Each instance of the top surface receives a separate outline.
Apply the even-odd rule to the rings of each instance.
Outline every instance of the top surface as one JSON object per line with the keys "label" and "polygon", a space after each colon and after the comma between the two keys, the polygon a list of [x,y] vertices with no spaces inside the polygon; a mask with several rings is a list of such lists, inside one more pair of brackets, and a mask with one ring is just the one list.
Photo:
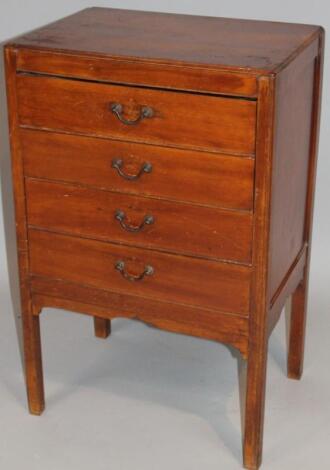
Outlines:
{"label": "top surface", "polygon": [[104,56],[145,60],[166,63],[178,63],[197,64],[213,67],[271,72],[291,57],[297,50],[312,40],[319,30],[318,26],[285,23],[172,14],[101,8],[89,8],[17,38],[11,43],[19,46]]}

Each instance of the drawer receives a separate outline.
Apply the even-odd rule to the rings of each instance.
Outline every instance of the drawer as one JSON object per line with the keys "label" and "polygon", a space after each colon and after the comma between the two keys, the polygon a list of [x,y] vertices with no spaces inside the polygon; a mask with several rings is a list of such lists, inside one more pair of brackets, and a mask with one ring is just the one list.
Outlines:
{"label": "drawer", "polygon": [[147,142],[157,144],[242,154],[255,154],[255,144],[256,103],[255,101],[181,92],[165,91],[64,79],[20,74],[17,78],[18,106],[19,124],[26,126],[107,137],[123,140]]}
{"label": "drawer", "polygon": [[29,176],[78,183],[121,192],[143,195],[220,207],[248,210],[253,209],[254,159],[222,155],[211,153],[177,149],[89,137],[32,130],[21,129],[20,133],[25,175]]}
{"label": "drawer", "polygon": [[225,210],[128,195],[67,184],[27,178],[26,183],[28,222],[30,225],[56,231],[87,237],[191,255],[195,255],[247,263],[251,262],[252,230],[252,214],[248,212]]}
{"label": "drawer", "polygon": [[78,284],[130,295],[176,303],[199,306],[208,309],[234,313],[248,316],[249,310],[251,268],[238,265],[163,253],[63,235],[29,229],[29,246],[30,274],[48,278],[64,280]]}

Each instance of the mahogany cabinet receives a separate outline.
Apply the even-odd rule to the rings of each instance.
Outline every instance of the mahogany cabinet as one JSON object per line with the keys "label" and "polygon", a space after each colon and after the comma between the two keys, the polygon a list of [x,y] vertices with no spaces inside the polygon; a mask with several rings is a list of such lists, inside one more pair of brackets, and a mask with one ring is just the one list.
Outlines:
{"label": "mahogany cabinet", "polygon": [[292,306],[287,376],[299,379],[302,372],[313,203],[319,121],[324,34],[322,27],[315,26],[95,8],[90,8],[18,38],[5,46],[5,51],[22,313],[23,317],[27,390],[30,413],[39,414],[45,409],[40,339],[39,316],[44,307],[57,307],[94,316],[95,335],[105,338],[110,334],[110,320],[119,316],[138,319],[163,329],[220,341],[238,349],[246,366],[245,422],[243,451],[245,468],[257,469],[261,462],[268,338],[278,320],[286,299],[292,295]]}

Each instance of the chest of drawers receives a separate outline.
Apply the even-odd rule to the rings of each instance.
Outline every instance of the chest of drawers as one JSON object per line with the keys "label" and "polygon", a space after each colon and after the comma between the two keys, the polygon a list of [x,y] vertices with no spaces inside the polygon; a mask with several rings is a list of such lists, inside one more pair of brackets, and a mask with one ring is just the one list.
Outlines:
{"label": "chest of drawers", "polygon": [[286,299],[292,297],[288,376],[299,379],[302,370],[314,184],[315,177],[323,49],[323,29],[313,26],[90,8],[21,37],[5,46],[5,51],[18,252],[28,400],[31,413],[40,415],[44,408],[39,319],[43,307],[61,308],[94,316],[95,335],[105,338],[110,334],[110,319],[120,316],[134,318],[163,329],[220,341],[239,351],[246,368],[245,418],[243,455],[246,468],[257,469],[261,458],[268,337],[278,320]]}

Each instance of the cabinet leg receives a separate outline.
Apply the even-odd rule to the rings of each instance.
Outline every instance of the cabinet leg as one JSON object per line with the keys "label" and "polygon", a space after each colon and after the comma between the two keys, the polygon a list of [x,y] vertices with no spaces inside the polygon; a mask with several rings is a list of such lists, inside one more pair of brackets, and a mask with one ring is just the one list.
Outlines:
{"label": "cabinet leg", "polygon": [[289,338],[288,365],[287,363],[288,377],[290,378],[300,380],[303,370],[305,335],[307,301],[307,282],[306,276],[298,286],[292,296],[291,307],[291,312]]}
{"label": "cabinet leg", "polygon": [[241,428],[243,439],[243,445],[244,443],[245,418],[246,397],[247,385],[247,361],[243,359],[239,352],[237,355],[237,364],[239,391],[240,410],[241,424]]}
{"label": "cabinet leg", "polygon": [[95,335],[96,337],[105,339],[106,338],[110,335],[111,331],[111,321],[108,319],[101,318],[95,316],[94,319],[94,327]]}
{"label": "cabinet leg", "polygon": [[23,316],[24,340],[24,349],[25,371],[28,403],[30,414],[39,415],[43,412],[45,406],[43,376],[42,359],[41,348],[40,329],[39,316],[35,316],[30,312]]}
{"label": "cabinet leg", "polygon": [[244,467],[250,470],[257,470],[261,464],[262,454],[264,412],[266,381],[267,350],[255,350],[249,356],[246,366],[245,404],[244,423],[243,458],[244,462]]}

